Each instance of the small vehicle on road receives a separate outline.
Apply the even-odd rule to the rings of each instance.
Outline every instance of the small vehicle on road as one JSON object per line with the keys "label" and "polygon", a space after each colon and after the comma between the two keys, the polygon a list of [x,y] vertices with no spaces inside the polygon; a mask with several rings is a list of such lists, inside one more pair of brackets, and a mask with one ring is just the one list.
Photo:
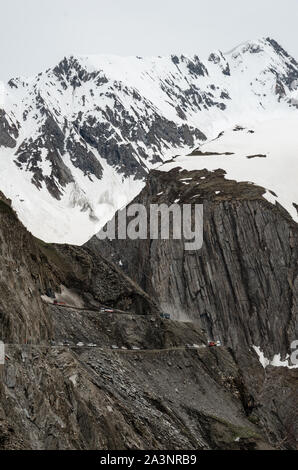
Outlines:
{"label": "small vehicle on road", "polygon": [[171,318],[170,314],[166,313],[161,313],[160,316],[160,318],[166,319],[170,319]]}
{"label": "small vehicle on road", "polygon": [[208,347],[216,347],[221,346],[221,342],[219,341],[208,341]]}
{"label": "small vehicle on road", "polygon": [[53,302],[54,305],[61,305],[65,306],[66,305],[65,302],[61,302],[55,299]]}
{"label": "small vehicle on road", "polygon": [[186,344],[185,348],[188,349],[199,349],[200,347],[200,346],[196,344],[191,344],[193,345],[189,344]]}

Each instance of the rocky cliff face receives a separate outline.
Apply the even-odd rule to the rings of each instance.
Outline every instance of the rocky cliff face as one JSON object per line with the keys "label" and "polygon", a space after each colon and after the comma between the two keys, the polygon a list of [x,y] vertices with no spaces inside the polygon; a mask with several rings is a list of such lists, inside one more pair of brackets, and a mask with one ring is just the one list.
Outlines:
{"label": "rocky cliff face", "polygon": [[[143,449],[267,449],[273,447],[262,428],[253,416],[247,417],[242,404],[243,388],[238,367],[229,353],[223,350],[214,352],[204,349],[198,351],[188,351],[181,347],[155,349],[151,351],[114,351],[102,347],[100,334],[96,334],[96,340],[101,346],[54,346],[46,348],[34,347],[7,347],[7,361],[0,388],[0,445],[2,449]],[[154,324],[144,321],[142,325],[132,323],[131,328],[138,337],[135,327],[142,326],[143,331],[152,331]],[[273,430],[276,442],[280,441],[284,431],[280,425],[281,431]],[[199,335],[190,331],[192,340],[199,341]],[[291,447],[290,435],[283,447]],[[158,332],[163,331],[166,325],[159,325]],[[173,338],[180,327],[173,328]],[[109,341],[115,340],[109,332]]]}
{"label": "rocky cliff face", "polygon": [[[253,114],[249,118],[277,111],[296,114],[297,64],[276,42],[268,39],[240,46],[227,54],[213,53],[205,65],[197,56],[147,60],[139,58],[118,60],[91,58],[69,58],[30,81],[10,80],[0,115],[1,182],[14,205],[0,193],[0,334],[5,343],[5,365],[0,367],[0,448],[67,449],[238,449],[297,448],[297,371],[289,361],[291,341],[297,339],[298,287],[296,206],[296,191],[285,191],[278,172],[285,165],[288,187],[296,164],[291,144],[283,159],[272,135],[272,127],[262,128],[261,140],[270,152],[260,150],[256,129],[233,124],[246,113],[243,96]],[[149,174],[147,184],[135,200],[148,208],[151,203],[204,204],[204,243],[200,251],[185,251],[184,240],[99,240],[95,237],[83,246],[49,244],[31,235],[18,219],[15,209],[34,233],[47,234],[47,239],[66,241],[71,229],[83,239],[144,186],[144,177],[149,169],[164,161],[170,154],[172,159]],[[231,123],[234,127],[186,157],[184,170],[172,156],[174,148],[193,147],[206,136],[200,125],[203,120],[211,133],[224,121]],[[250,62],[262,64],[253,79],[248,71]],[[222,346],[207,348],[208,340],[220,340]],[[296,129],[294,121],[285,121],[291,135]],[[67,305],[52,305],[53,298],[66,300]],[[171,319],[160,318],[160,311],[170,313]],[[244,142],[234,138],[243,132]],[[103,305],[112,311],[101,312]]]}
{"label": "rocky cliff face", "polygon": [[[276,378],[276,368],[266,369],[266,376],[253,350],[248,349],[242,362],[228,346],[208,349],[206,331],[197,321],[184,323],[159,318],[155,302],[113,264],[88,247],[57,246],[46,244],[32,237],[20,223],[5,198],[1,196],[0,216],[1,220],[1,306],[0,329],[5,345],[5,365],[0,367],[0,449],[259,449],[295,447],[295,421],[290,413],[295,403],[295,371],[285,371]],[[68,288],[68,295],[81,301],[80,307],[74,302],[72,307],[49,305],[51,294],[60,292],[61,284]],[[111,307],[111,313],[99,313],[99,305],[103,302]],[[286,384],[286,395],[279,393]],[[193,350],[186,345],[195,345]]]}
{"label": "rocky cliff face", "polygon": [[7,199],[0,192],[0,218],[1,222],[0,239],[0,256],[1,260],[0,269],[0,298],[1,338],[7,342],[24,343],[30,336],[39,342],[48,339],[51,334],[51,323],[46,313],[46,309],[40,297],[46,266],[42,264],[41,254],[33,238],[19,222]]}
{"label": "rocky cliff face", "polygon": [[167,173],[153,171],[145,188],[134,201],[145,205],[165,203],[169,205],[177,201],[181,204],[204,204],[204,241],[202,249],[197,251],[184,251],[185,240],[132,240],[99,241],[96,236],[87,244],[95,250],[99,249],[116,262],[149,293],[157,298],[161,307],[175,318],[200,321],[211,337],[218,337],[235,350],[255,344],[271,356],[278,353],[285,355],[289,349],[289,344],[297,337],[297,288],[298,284],[297,256],[298,252],[297,225],[285,211],[272,205],[263,198],[266,189],[254,185],[227,180],[223,170],[184,171],[174,169]]}
{"label": "rocky cliff face", "polygon": [[83,248],[68,246],[56,246],[47,244],[33,237],[20,223],[15,213],[10,206],[10,202],[1,194],[0,205],[0,218],[1,222],[0,243],[1,270],[0,285],[1,292],[0,299],[1,324],[0,329],[1,336],[8,343],[23,344],[27,342],[40,343],[47,341],[51,338],[53,326],[47,307],[42,300],[41,295],[51,295],[55,292],[61,292],[61,285],[73,290],[74,294],[80,297],[82,305],[95,307],[102,304],[141,314],[155,312],[156,308],[151,300],[142,290],[115,267],[99,255],[95,256]]}
{"label": "rocky cliff face", "polygon": [[[251,352],[256,345],[271,360],[278,355],[283,360],[292,353],[291,344],[297,337],[298,299],[298,271],[297,267],[298,233],[297,225],[283,209],[268,202],[264,197],[266,190],[259,186],[227,180],[223,170],[209,171],[188,171],[177,168],[166,173],[156,171],[152,172],[143,191],[133,202],[143,204],[148,208],[150,204],[195,203],[204,205],[204,243],[200,251],[185,251],[184,240],[128,240],[99,240],[95,237],[87,244],[93,251],[99,250],[116,263],[120,263],[125,271],[139,283],[146,292],[156,299],[162,309],[181,321],[192,321],[198,323],[209,339],[220,340],[232,353],[243,374],[243,380],[252,401],[246,403],[246,407],[260,407],[263,418],[270,428],[268,419],[263,413],[272,413],[273,395],[281,397],[297,375],[296,369],[270,367],[265,369],[266,373],[254,376],[250,369],[253,363]],[[292,394],[288,403],[289,409],[275,410],[284,427],[292,430],[294,436],[297,431],[293,423],[297,418],[295,410],[296,399]],[[263,401],[265,394],[270,404],[268,408]],[[278,376],[278,385],[272,386]]]}

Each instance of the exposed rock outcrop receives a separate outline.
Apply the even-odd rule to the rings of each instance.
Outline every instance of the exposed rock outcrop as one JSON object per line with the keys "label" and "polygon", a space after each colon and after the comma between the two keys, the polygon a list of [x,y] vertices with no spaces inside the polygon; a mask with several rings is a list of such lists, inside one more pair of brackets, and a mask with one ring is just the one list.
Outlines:
{"label": "exposed rock outcrop", "polygon": [[8,200],[0,192],[0,323],[0,335],[8,343],[25,344],[28,340],[38,344],[51,338],[53,325],[46,305],[42,301],[41,296],[50,292],[59,292],[62,285],[74,290],[82,299],[86,306],[104,304],[141,314],[150,313],[156,311],[154,303],[142,290],[119,270],[99,255],[95,256],[86,249],[69,246],[56,246],[45,243],[33,237],[20,223]]}
{"label": "exposed rock outcrop", "polygon": [[18,136],[18,131],[17,126],[8,120],[7,117],[6,112],[2,109],[0,109],[0,147],[3,146],[3,147],[14,148],[16,144],[16,140],[15,140]]}
{"label": "exposed rock outcrop", "polygon": [[[276,375],[276,369],[270,366],[264,371],[253,349],[238,343],[243,336],[243,326],[229,314],[226,318],[234,323],[234,333],[225,335],[223,345],[217,348],[207,348],[208,332],[194,310],[189,307],[194,322],[183,323],[160,318],[154,301],[140,288],[94,248],[94,241],[85,247],[46,244],[36,239],[21,225],[6,199],[1,196],[0,211],[1,254],[0,331],[5,342],[6,364],[1,366],[0,399],[0,449],[242,449],[295,448],[295,377],[295,370]],[[89,309],[51,305],[42,301],[41,294],[49,296],[60,290],[61,284],[74,292]],[[179,266],[180,245],[175,251],[178,265],[173,265],[172,250],[148,251],[157,255],[166,275],[167,267],[162,258],[164,252],[168,258],[168,265]],[[262,189],[244,185],[242,189],[250,193],[255,204],[267,204],[261,200]],[[206,197],[215,181],[224,179],[220,172],[206,178]],[[172,174],[165,174],[168,189],[176,195],[177,183]],[[227,190],[236,192],[240,189],[236,183],[222,181]],[[154,278],[149,290],[154,291],[158,301],[165,287],[157,291]],[[218,330],[225,325],[225,316],[220,323],[215,311],[213,319]],[[112,313],[101,313],[98,308],[103,303],[112,307]],[[148,272],[155,273],[153,258],[147,258]],[[249,202],[240,198],[238,202],[222,202],[232,207]],[[209,207],[221,203],[212,195]],[[156,174],[151,183],[156,190],[159,184]],[[290,221],[282,214],[284,221],[290,228]],[[145,262],[146,246],[140,261]],[[281,327],[289,320],[286,315]],[[179,292],[171,289],[171,296]],[[276,218],[281,216],[277,209]]]}
{"label": "exposed rock outcrop", "polygon": [[[294,444],[297,428],[296,400],[294,396],[294,384],[297,377],[297,369],[267,368],[265,375],[255,369],[250,351],[253,345],[259,346],[266,356],[271,359],[278,353],[284,358],[291,353],[291,344],[297,337],[298,301],[298,226],[281,207],[272,205],[263,197],[265,189],[255,185],[226,180],[223,169],[212,172],[205,170],[189,172],[175,169],[167,173],[154,171],[149,177],[146,187],[133,202],[143,204],[148,208],[150,204],[199,203],[204,204],[204,242],[200,251],[185,251],[184,240],[144,240],[99,240],[95,236],[87,245],[95,252],[99,250],[116,263],[120,262],[124,270],[140,284],[144,290],[156,299],[162,309],[178,319],[198,322],[209,339],[218,339],[233,352],[233,356],[242,370],[242,381],[246,392],[242,395],[248,415],[252,409],[261,407],[259,417],[269,434],[277,427],[286,435],[291,435]],[[282,396],[289,391],[289,400],[285,405]],[[273,396],[278,398],[273,405]],[[279,419],[272,418],[272,413]]]}
{"label": "exposed rock outcrop", "polygon": [[100,250],[116,262],[121,262],[127,273],[133,278],[151,295],[156,297],[162,307],[176,318],[200,320],[211,336],[219,336],[233,349],[254,344],[259,345],[270,355],[279,352],[283,355],[288,352],[289,344],[297,335],[298,232],[296,223],[292,221],[285,211],[272,205],[262,197],[266,190],[255,185],[226,180],[222,169],[211,173],[206,170],[189,172],[175,169],[167,173],[153,171],[145,188],[133,202],[143,203],[148,209],[151,203],[165,203],[169,205],[179,200],[179,204],[193,203],[204,203],[204,242],[201,251],[184,251],[184,240],[132,240],[99,241],[95,236],[87,245],[95,250]]}
{"label": "exposed rock outcrop", "polygon": [[[263,38],[257,41],[249,41],[226,53],[218,51],[211,54],[209,60],[203,61],[197,56],[176,55],[152,58],[134,57],[71,56],[62,59],[59,64],[29,79],[16,78],[1,86],[0,137],[0,187],[13,201],[15,209],[28,229],[36,236],[46,241],[79,244],[85,243],[106,222],[108,217],[133,199],[143,187],[148,171],[180,152],[190,151],[207,140],[212,139],[221,131],[238,124],[262,122],[280,114],[285,123],[278,132],[283,134],[290,127],[285,118],[297,116],[298,63],[271,38]],[[91,211],[81,210],[81,204],[72,204],[71,197],[74,185],[83,196]],[[36,207],[36,222],[30,215],[32,204]],[[46,227],[41,227],[38,218],[47,219]],[[292,141],[296,126],[286,138]],[[14,181],[18,181],[18,192],[14,191]],[[292,147],[296,149],[297,145],[293,140]]]}

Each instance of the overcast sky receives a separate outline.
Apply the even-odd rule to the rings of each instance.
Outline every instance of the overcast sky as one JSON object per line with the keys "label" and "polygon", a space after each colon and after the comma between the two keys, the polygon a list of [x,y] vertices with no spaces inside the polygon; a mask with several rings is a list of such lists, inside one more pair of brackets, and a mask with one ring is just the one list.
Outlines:
{"label": "overcast sky", "polygon": [[35,74],[57,63],[63,56],[71,54],[84,54],[151,55],[164,55],[174,53],[195,54],[204,57],[214,49],[228,50],[245,40],[271,36],[280,42],[298,60],[298,0],[292,0],[119,0],[0,0],[1,9],[0,48],[1,69],[0,80],[6,80],[14,76]]}

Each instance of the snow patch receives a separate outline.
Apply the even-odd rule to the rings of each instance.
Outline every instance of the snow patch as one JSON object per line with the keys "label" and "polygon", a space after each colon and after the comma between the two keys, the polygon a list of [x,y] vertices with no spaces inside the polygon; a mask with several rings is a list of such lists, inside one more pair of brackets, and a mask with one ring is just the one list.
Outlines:
{"label": "snow patch", "polygon": [[[271,119],[248,126],[249,129],[253,129],[254,133],[234,132],[233,128],[228,130],[220,137],[200,146],[200,150],[207,154],[202,156],[188,155],[176,157],[173,162],[163,164],[159,167],[159,171],[168,171],[179,166],[189,171],[206,169],[212,171],[222,168],[226,173],[225,179],[235,180],[239,182],[250,182],[265,188],[264,197],[273,204],[277,202],[287,210],[294,220],[298,223],[298,215],[293,203],[298,204],[298,187],[297,183],[298,165],[298,116],[285,119]],[[224,155],[223,152],[232,152],[234,155]],[[258,155],[266,155],[266,158],[258,158]],[[257,158],[246,158],[252,155]]]}
{"label": "snow patch", "polygon": [[286,367],[289,369],[293,369],[298,368],[298,365],[291,365],[289,364],[289,360],[290,358],[288,354],[285,359],[286,360],[281,361],[281,354],[275,354],[272,360],[267,359],[264,355],[264,354],[258,346],[253,346],[253,348],[257,354],[260,362],[262,365],[264,369],[268,366],[281,367]]}
{"label": "snow patch", "polygon": [[78,376],[79,375],[75,374],[69,377],[70,382],[71,381],[76,388],[77,385],[77,380]]}

